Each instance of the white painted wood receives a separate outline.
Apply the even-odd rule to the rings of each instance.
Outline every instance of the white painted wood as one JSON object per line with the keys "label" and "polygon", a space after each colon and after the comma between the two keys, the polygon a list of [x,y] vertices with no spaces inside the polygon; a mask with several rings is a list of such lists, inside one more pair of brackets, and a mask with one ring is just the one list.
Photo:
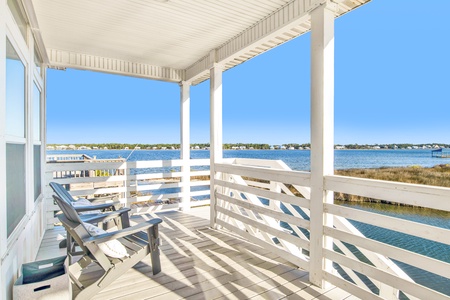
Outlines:
{"label": "white painted wood", "polygon": [[326,258],[337,263],[344,265],[348,267],[369,277],[385,283],[405,292],[421,299],[425,299],[448,300],[448,296],[422,286],[413,282],[403,279],[399,277],[386,272],[364,263],[348,258],[331,250],[325,249],[324,252]]}
{"label": "white painted wood", "polygon": [[190,178],[190,110],[190,82],[182,82],[180,86],[180,136],[181,134],[180,141],[181,139],[180,146],[180,157],[182,161],[181,172],[181,195],[182,193],[181,202],[181,209],[187,212],[190,208],[190,184],[189,186]]}
{"label": "white painted wood", "polygon": [[368,179],[333,175],[325,177],[325,185],[328,190],[367,197],[371,198],[384,200],[411,205],[418,206],[447,211],[450,211],[450,188],[429,186],[423,185]]}
{"label": "white painted wood", "polygon": [[450,273],[447,271],[450,270],[450,264],[445,262],[441,261],[403,249],[379,242],[363,237],[357,236],[338,230],[331,228],[325,228],[324,233],[325,234],[358,247],[366,249],[382,255],[408,264],[446,278],[450,278]]}
{"label": "white painted wood", "polygon": [[[46,213],[45,222],[47,227],[52,227],[56,220],[53,215],[55,211],[59,211],[59,208],[53,204],[52,196],[53,192],[47,184],[52,181],[62,184],[78,184],[84,185],[70,191],[73,196],[78,197],[93,197],[94,194],[110,194],[119,193],[119,201],[128,206],[133,202],[156,200],[166,200],[169,198],[183,198],[183,192],[167,194],[131,197],[131,192],[152,191],[163,189],[181,187],[182,183],[178,182],[178,178],[183,177],[183,172],[157,173],[152,173],[152,168],[182,166],[183,159],[175,160],[157,161],[116,162],[68,163],[48,163],[45,175],[45,181],[47,185],[44,190],[45,195]],[[67,168],[71,170],[67,172],[79,172],[88,169],[92,171],[97,170],[105,170],[113,174],[116,168],[121,168],[125,175],[120,175],[100,177],[79,177],[57,178],[52,175],[64,173]],[[209,180],[193,181],[191,182],[189,177],[188,186],[199,186],[203,189],[188,193],[189,205],[194,206],[209,204],[209,200],[199,201],[191,201],[191,197],[204,197],[209,198]],[[197,159],[195,160],[187,160],[188,169],[192,167],[209,165],[209,159]],[[130,167],[135,168],[151,169],[146,174],[126,175],[130,173]],[[210,175],[210,171],[205,170],[189,172],[191,176],[201,176]],[[178,203],[175,205],[167,205],[159,206],[155,210],[181,208]],[[139,186],[135,183],[139,180]],[[138,211],[142,211],[141,207]]]}
{"label": "white painted wood", "polygon": [[302,228],[309,229],[311,223],[307,220],[302,219],[280,212],[274,211],[270,208],[266,208],[266,206],[260,205],[255,204],[248,201],[241,200],[218,193],[215,194],[217,198],[247,209],[262,215],[288,223],[291,225],[298,226]]}
{"label": "white painted wood", "polygon": [[450,230],[425,224],[379,214],[337,205],[329,204],[325,204],[325,212],[335,215],[372,225],[419,237],[433,241],[450,245]]}
{"label": "white painted wood", "polygon": [[333,203],[333,192],[325,190],[323,183],[324,176],[334,174],[334,15],[327,3],[319,6],[311,12],[311,207],[311,224],[310,241],[311,245],[310,258],[311,269],[309,278],[312,283],[321,287],[325,283],[322,275],[323,271],[330,272],[332,268],[331,262],[324,261],[323,252],[324,248],[332,249],[332,240],[323,236],[323,226],[332,226],[332,217],[323,213],[323,203]]}
{"label": "white painted wood", "polygon": [[385,300],[385,299],[379,296],[367,291],[359,286],[355,285],[348,281],[341,278],[336,275],[332,274],[328,272],[324,272],[323,276],[324,276],[325,281],[326,280],[337,287],[338,287],[352,294],[355,298],[355,299],[374,300]]}
{"label": "white painted wood", "polygon": [[184,72],[181,70],[142,63],[138,63],[131,61],[122,60],[111,57],[105,57],[87,54],[88,53],[75,52],[53,49],[48,49],[49,57],[49,62],[52,68],[69,68],[96,71],[106,73],[159,80],[171,82],[179,82],[183,80],[184,76]]}
{"label": "white painted wood", "polygon": [[291,195],[283,194],[270,191],[248,186],[242,185],[232,182],[220,180],[215,180],[216,184],[225,187],[233,189],[239,190],[246,193],[252,194],[256,196],[268,199],[276,199],[283,202],[283,203],[287,203],[295,205],[302,207],[309,208],[311,202],[306,199],[298,197]]}
{"label": "white painted wood", "polygon": [[309,241],[295,236],[280,230],[279,229],[265,224],[252,219],[246,216],[233,212],[222,207],[217,207],[218,212],[228,215],[233,218],[241,222],[246,223],[254,227],[264,231],[278,238],[278,239],[282,239],[299,247],[304,249],[309,250]]}
{"label": "white painted wood", "polygon": [[216,189],[215,184],[215,180],[216,176],[220,176],[220,174],[216,174],[216,164],[221,163],[223,156],[222,126],[222,67],[218,64],[214,64],[210,70],[210,148],[210,181],[211,186],[210,190],[211,208],[211,218],[210,216],[211,227],[215,228],[216,218],[216,208],[217,202],[215,198],[215,193]]}
{"label": "white painted wood", "polygon": [[281,182],[287,184],[296,184],[300,185],[309,186],[310,184],[310,173],[306,172],[296,171],[289,170],[291,171],[274,170],[265,168],[257,167],[246,166],[225,164],[218,164],[215,166],[218,171],[225,173],[238,174],[241,176],[245,176],[253,178],[263,179],[264,180]]}
{"label": "white painted wood", "polygon": [[[120,2],[79,0],[73,3],[57,2],[46,0],[39,1],[23,0],[27,5],[34,9],[35,14],[30,14],[33,31],[37,34],[38,45],[46,45],[50,63],[54,67],[62,68],[69,67],[177,82],[192,79],[194,85],[209,78],[209,70],[211,63],[220,62],[227,70],[278,45],[294,38],[308,31],[310,27],[308,13],[317,5],[317,1],[293,0],[249,0],[244,2],[235,0],[224,3],[220,1],[209,2],[195,1],[134,1]],[[370,0],[339,2],[335,15],[339,16],[364,4]],[[208,54],[212,50],[217,50],[218,57],[217,61],[211,61]]]}
{"label": "white painted wood", "polygon": [[[366,250],[362,248],[358,250],[360,250],[364,256],[365,256],[378,268],[389,272],[399,277],[407,280],[412,282],[412,279],[396,264],[392,261],[386,257],[377,253],[370,251]],[[356,236],[365,237],[362,233],[353,226],[351,224],[347,219],[341,217],[335,216],[334,219],[334,226],[339,229],[352,234]],[[383,290],[386,286],[382,286]]]}
{"label": "white painted wood", "polygon": [[[6,59],[3,58],[6,52],[6,22],[7,0],[0,0],[0,53],[2,53],[2,57],[0,59],[0,134],[0,258],[3,258],[7,250],[7,214],[6,191],[6,142],[5,137],[6,115],[6,80],[4,79],[6,75]],[[3,266],[0,276],[0,286],[5,286],[3,274]],[[5,297],[4,292],[2,292],[0,298]]]}
{"label": "white painted wood", "polygon": [[298,257],[291,254],[273,245],[267,243],[263,241],[236,227],[219,219],[217,219],[217,224],[231,231],[232,232],[236,233],[255,244],[267,249],[271,250],[271,252],[281,256],[288,261],[289,261],[302,269],[307,270],[309,269],[308,263]]}

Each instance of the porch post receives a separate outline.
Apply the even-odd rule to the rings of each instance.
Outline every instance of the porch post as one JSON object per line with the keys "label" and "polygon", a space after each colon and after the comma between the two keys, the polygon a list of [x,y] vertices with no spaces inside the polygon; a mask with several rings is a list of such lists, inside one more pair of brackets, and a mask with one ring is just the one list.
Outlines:
{"label": "porch post", "polygon": [[182,161],[181,168],[181,205],[180,209],[183,211],[190,211],[190,82],[184,81],[180,83],[180,157]]}
{"label": "porch post", "polygon": [[[5,140],[6,112],[6,37],[6,22],[7,0],[0,0],[0,68],[0,257],[4,257],[7,249],[7,214],[6,191],[6,145]],[[2,281],[3,276],[0,276],[0,286],[4,286],[7,284]],[[2,291],[0,294],[0,298],[6,294]],[[0,270],[3,274],[3,267]]]}
{"label": "porch post", "polygon": [[332,249],[332,239],[324,237],[323,232],[324,226],[332,226],[332,217],[324,213],[323,203],[333,203],[333,192],[324,190],[324,176],[334,174],[334,46],[334,21],[333,4],[327,1],[312,11],[311,16],[311,205],[310,210],[311,214],[310,247],[310,269],[309,278],[310,282],[320,287],[324,286],[323,272],[332,270],[332,263],[324,261],[323,248]]}
{"label": "porch post", "polygon": [[216,223],[217,213],[216,209],[217,201],[215,195],[215,163],[220,163],[223,157],[222,126],[222,67],[218,64],[214,63],[210,71],[210,200],[210,223],[212,228],[216,228]]}

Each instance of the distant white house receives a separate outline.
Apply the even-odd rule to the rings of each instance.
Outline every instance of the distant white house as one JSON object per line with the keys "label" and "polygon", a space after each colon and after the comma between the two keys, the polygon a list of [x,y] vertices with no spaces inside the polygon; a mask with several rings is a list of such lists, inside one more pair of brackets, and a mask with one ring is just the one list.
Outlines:
{"label": "distant white house", "polygon": [[47,146],[46,149],[49,150],[55,150],[55,147],[53,146]]}
{"label": "distant white house", "polygon": [[106,147],[103,147],[104,150],[108,150],[108,147],[104,146]]}
{"label": "distant white house", "polygon": [[124,150],[129,150],[129,147],[125,147]]}
{"label": "distant white house", "polygon": [[58,145],[57,147],[56,145],[56,150],[66,150],[67,148],[67,146],[65,145]]}
{"label": "distant white house", "polygon": [[76,146],[74,145],[70,145],[69,144],[68,149],[73,150],[77,149],[76,148]]}
{"label": "distant white house", "polygon": [[137,146],[133,149],[138,150],[142,149],[138,146]]}
{"label": "distant white house", "polygon": [[98,147],[96,146],[93,147],[94,150],[98,150]]}
{"label": "distant white house", "polygon": [[346,149],[346,147],[341,145],[336,145],[335,148],[337,150],[342,150]]}
{"label": "distant white house", "polygon": [[286,150],[286,147],[285,146],[281,146],[280,149],[282,150]]}

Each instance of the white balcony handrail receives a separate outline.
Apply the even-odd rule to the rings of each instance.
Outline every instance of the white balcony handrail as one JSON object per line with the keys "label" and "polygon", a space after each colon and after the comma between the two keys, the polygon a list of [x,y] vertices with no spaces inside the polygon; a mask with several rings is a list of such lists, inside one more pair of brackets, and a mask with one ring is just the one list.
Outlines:
{"label": "white balcony handrail", "polygon": [[[398,260],[443,277],[450,278],[450,264],[445,262],[369,239],[353,226],[346,218],[450,245],[450,230],[333,204],[324,203],[324,212],[334,216],[334,227],[324,227],[324,234],[334,238],[334,245],[342,254],[333,249],[324,249],[325,257],[339,264],[352,283],[336,271],[324,274],[324,278],[341,288],[351,290],[353,294],[362,298],[398,299],[400,290],[411,299],[449,299],[445,295],[416,283],[397,265],[390,258]],[[270,245],[270,238],[283,241],[274,248],[268,247],[274,251],[295,256],[295,252],[284,247],[286,239],[279,232],[266,229],[277,227],[274,222],[281,220],[291,225],[297,223],[302,229],[295,228],[294,232],[302,239],[297,239],[299,249],[305,245],[304,230],[308,230],[308,226],[279,215],[288,211],[293,217],[309,219],[309,173],[293,171],[280,161],[271,161],[247,159],[236,159],[230,164],[216,164],[214,169],[222,175],[215,182],[224,192],[218,194],[219,204],[219,220],[227,220],[218,223],[264,246]],[[324,177],[325,186],[328,190],[378,198],[377,199],[407,204],[419,204],[424,207],[449,211],[450,189],[392,182],[337,176]],[[361,273],[380,289],[376,295],[365,279],[361,279]],[[360,254],[355,253],[346,245],[354,245]],[[360,253],[371,263],[361,261]],[[306,261],[304,255],[297,255],[301,261]],[[261,204],[264,199],[270,202],[268,206]],[[293,195],[294,190],[303,197]],[[270,206],[274,213],[266,212]],[[385,278],[398,278],[391,281]],[[280,201],[284,209],[280,209]],[[264,210],[259,209],[263,205]]]}
{"label": "white balcony handrail", "polygon": [[[47,228],[51,228],[57,220],[54,213],[60,210],[54,203],[52,197],[53,192],[48,185],[49,182],[54,181],[68,186],[72,195],[76,197],[93,197],[97,195],[113,195],[126,206],[131,206],[132,203],[145,202],[152,205],[134,205],[133,213],[139,213],[165,209],[180,209],[179,201],[182,197],[180,177],[182,176],[182,172],[178,170],[184,163],[180,158],[176,160],[132,161],[105,161],[101,160],[56,162],[50,162],[46,164],[46,184],[45,199],[47,215]],[[189,164],[191,177],[204,177],[206,178],[188,182],[190,206],[204,205],[209,203],[209,159],[190,159]]]}

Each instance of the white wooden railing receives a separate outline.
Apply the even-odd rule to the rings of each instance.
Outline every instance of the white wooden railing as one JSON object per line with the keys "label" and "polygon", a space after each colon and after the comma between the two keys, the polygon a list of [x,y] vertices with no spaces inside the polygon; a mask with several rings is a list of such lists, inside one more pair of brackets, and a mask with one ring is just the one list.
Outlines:
{"label": "white wooden railing", "polygon": [[[273,251],[299,267],[311,272],[309,261],[311,246],[309,231],[311,222],[323,222],[323,219],[310,221],[310,172],[293,171],[281,161],[246,159],[230,159],[215,165],[215,208],[217,225],[237,233],[251,241]],[[450,299],[450,297],[416,283],[390,259],[399,261],[450,280],[450,264],[439,260],[367,238],[351,224],[352,220],[444,244],[450,246],[450,230],[335,204],[323,204],[325,213],[333,217],[333,226],[325,226],[323,234],[333,239],[333,246],[323,249],[324,259],[333,262],[320,271],[324,280],[349,292],[361,299],[398,299],[400,294],[411,299]],[[209,204],[209,159],[189,160],[189,171],[186,176],[186,164],[183,160],[119,162],[47,163],[47,170],[47,223],[50,227],[56,220],[53,216],[58,209],[51,198],[52,193],[48,186],[48,182],[53,181],[73,187],[71,193],[75,196],[116,195],[123,204],[129,206],[137,202],[151,201],[151,205],[135,206],[133,212],[146,212],[180,207],[179,199],[183,197],[181,178],[189,177],[188,192],[191,199],[201,197],[206,200],[191,200],[190,206]],[[450,212],[450,189],[443,188],[340,176],[324,176],[325,190]],[[202,180],[193,180],[194,176],[207,176]],[[171,204],[166,204],[170,199],[175,201]]]}
{"label": "white wooden railing", "polygon": [[[53,193],[48,183],[53,181],[64,185],[74,197],[88,197],[109,196],[113,197],[127,207],[132,207],[134,213],[147,212],[159,210],[180,208],[181,204],[180,199],[184,196],[190,200],[189,206],[196,206],[209,204],[209,159],[191,159],[188,164],[189,172],[187,173],[181,168],[187,164],[182,160],[123,161],[101,161],[97,160],[81,162],[51,162],[46,164],[46,187],[45,194],[47,221],[47,228],[51,228],[57,221],[54,214],[60,210],[52,198]],[[184,181],[187,185],[187,195],[183,195]],[[183,176],[187,176],[187,180],[182,181]]]}
{"label": "white wooden railing", "polygon": [[[230,164],[216,164],[215,191],[217,219],[217,224],[273,251],[299,267],[311,272],[309,265],[309,252],[310,248],[309,231],[310,222],[323,222],[323,220],[310,220],[310,212],[309,187],[310,173],[293,171],[280,161],[269,161],[242,159],[236,159]],[[350,292],[361,299],[398,299],[401,295],[410,299],[450,299],[447,296],[416,283],[400,268],[393,262],[391,258],[446,278],[450,278],[450,264],[367,238],[352,225],[347,219],[353,220],[377,226],[450,245],[450,230],[332,204],[324,204],[324,211],[334,217],[333,226],[324,228],[324,235],[333,238],[333,246],[324,250],[325,259],[332,262],[332,268],[322,270],[324,279],[332,284]],[[450,211],[450,189],[338,176],[328,176],[324,179],[327,190],[363,196],[400,203]]]}

